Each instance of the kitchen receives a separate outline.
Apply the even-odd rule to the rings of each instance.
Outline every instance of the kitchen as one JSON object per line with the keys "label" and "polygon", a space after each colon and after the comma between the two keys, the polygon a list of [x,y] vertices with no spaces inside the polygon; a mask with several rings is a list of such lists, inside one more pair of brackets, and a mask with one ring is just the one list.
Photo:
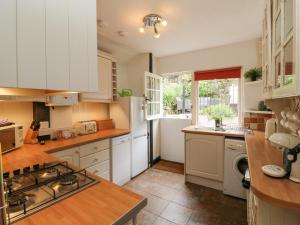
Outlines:
{"label": "kitchen", "polygon": [[67,0],[32,0],[28,1],[2,0],[0,4],[0,137],[2,155],[1,170],[1,224],[150,224],[157,225],[170,224],[243,225],[274,225],[299,224],[300,196],[298,185],[300,177],[297,157],[300,141],[299,64],[299,22],[300,4],[297,0],[213,1],[141,1]]}

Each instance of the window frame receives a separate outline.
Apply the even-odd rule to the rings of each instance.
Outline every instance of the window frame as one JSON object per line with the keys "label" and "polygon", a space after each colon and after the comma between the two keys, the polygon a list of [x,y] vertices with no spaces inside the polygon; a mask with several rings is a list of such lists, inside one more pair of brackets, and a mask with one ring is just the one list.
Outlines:
{"label": "window frame", "polygon": [[[192,110],[192,124],[195,125],[197,126],[195,127],[201,127],[201,125],[198,120],[199,118],[198,114],[199,112],[199,106],[198,108],[199,102],[199,97],[198,99],[199,93],[199,81],[194,81],[196,80],[192,79],[192,105],[197,107],[193,107]],[[238,79],[238,103],[239,101],[238,108],[238,120],[241,125],[242,123],[242,118],[243,120],[242,111],[242,78],[236,78],[234,79]]]}

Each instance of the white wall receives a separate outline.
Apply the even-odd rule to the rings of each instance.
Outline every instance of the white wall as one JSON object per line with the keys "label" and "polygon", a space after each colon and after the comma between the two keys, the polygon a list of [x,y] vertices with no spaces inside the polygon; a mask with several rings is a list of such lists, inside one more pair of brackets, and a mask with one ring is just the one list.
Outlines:
{"label": "white wall", "polygon": [[33,106],[32,102],[10,102],[2,101],[4,102],[0,102],[0,118],[3,119],[7,119],[12,122],[23,125],[24,130],[24,137],[33,119]]}
{"label": "white wall", "polygon": [[128,83],[128,87],[133,90],[133,95],[136,96],[143,96],[144,92],[144,75],[145,71],[149,71],[149,54],[147,53],[141,53],[129,61],[127,65],[127,73]]}
{"label": "white wall", "polygon": [[109,118],[108,109],[108,104],[94,103],[84,103],[82,102],[77,105],[71,106],[55,107],[50,109],[50,118],[51,128],[56,129],[67,128],[72,127],[73,124],[78,121],[91,120],[100,120],[107,119]]}
{"label": "white wall", "polygon": [[180,131],[186,127],[190,125],[191,125],[191,119],[180,119],[168,118],[164,118],[160,120],[161,136],[161,158],[165,160],[182,163],[184,163],[184,133]]}
{"label": "white wall", "polygon": [[158,72],[161,74],[166,73],[186,71],[202,70],[219,68],[223,68],[235,66],[242,66],[247,69],[257,66],[257,43],[258,39],[254,39],[246,42],[237,43],[229,45],[218,47],[195,51],[176,55],[163,57],[158,58]]}

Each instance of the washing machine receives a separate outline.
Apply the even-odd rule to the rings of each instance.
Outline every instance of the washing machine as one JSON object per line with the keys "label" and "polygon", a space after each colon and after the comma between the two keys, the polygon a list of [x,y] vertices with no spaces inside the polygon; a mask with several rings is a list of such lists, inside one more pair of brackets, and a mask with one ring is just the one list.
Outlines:
{"label": "washing machine", "polygon": [[243,186],[242,181],[248,168],[248,164],[245,141],[240,139],[233,139],[225,138],[225,146],[224,169],[224,175],[223,192],[224,194],[244,199],[246,199],[246,190]]}

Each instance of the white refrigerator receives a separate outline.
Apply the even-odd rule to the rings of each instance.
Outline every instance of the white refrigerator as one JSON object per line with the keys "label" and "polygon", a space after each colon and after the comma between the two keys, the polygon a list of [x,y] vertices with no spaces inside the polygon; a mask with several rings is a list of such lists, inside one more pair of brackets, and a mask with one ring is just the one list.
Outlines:
{"label": "white refrigerator", "polygon": [[134,177],[146,170],[148,167],[148,144],[147,125],[147,121],[145,117],[144,108],[144,98],[131,96],[132,97],[123,97],[119,99],[117,103],[112,103],[110,106],[110,116],[114,121],[117,128],[129,129],[131,133],[131,177]]}

